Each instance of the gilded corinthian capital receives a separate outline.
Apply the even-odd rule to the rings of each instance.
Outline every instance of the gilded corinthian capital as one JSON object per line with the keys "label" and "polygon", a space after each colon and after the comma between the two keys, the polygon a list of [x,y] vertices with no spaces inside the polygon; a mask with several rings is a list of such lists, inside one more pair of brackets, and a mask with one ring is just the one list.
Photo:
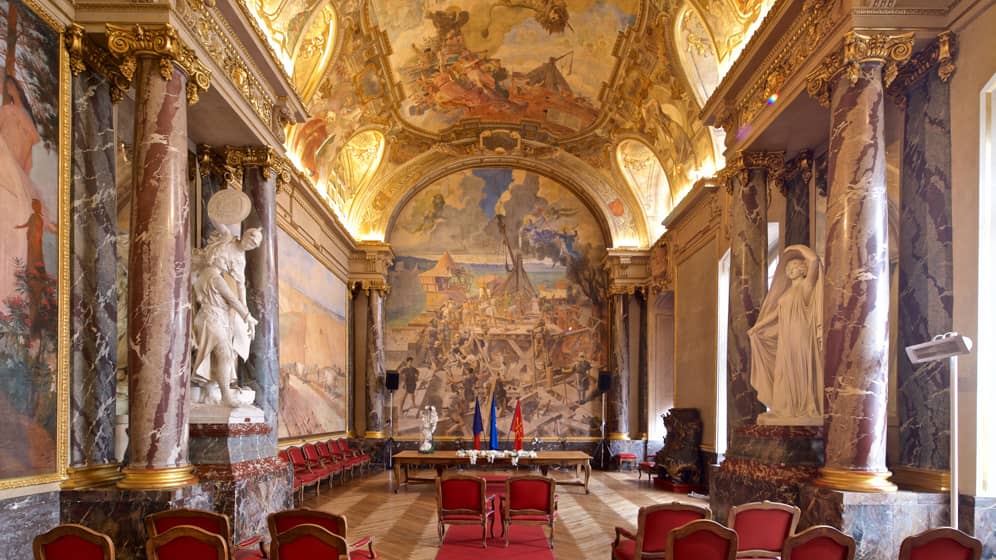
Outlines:
{"label": "gilded corinthian capital", "polygon": [[225,150],[226,183],[237,179],[238,185],[230,185],[241,189],[242,171],[244,167],[260,167],[264,180],[272,177],[276,177],[278,190],[290,182],[290,163],[271,147],[258,146],[236,147],[229,146]]}
{"label": "gilded corinthian capital", "polygon": [[785,169],[785,151],[770,151],[768,152],[741,152],[727,162],[727,166],[719,172],[718,176],[721,182],[726,185],[728,192],[732,192],[732,185],[731,180],[735,178],[746,184],[747,179],[747,172],[751,169],[766,169],[768,183],[780,189]]}
{"label": "gilded corinthian capital", "polygon": [[106,23],[108,49],[117,61],[120,73],[130,82],[137,66],[136,57],[141,56],[159,57],[160,73],[164,80],[171,79],[174,63],[188,75],[187,94],[188,102],[192,104],[198,101],[200,92],[206,91],[210,86],[211,73],[198,59],[193,50],[183,45],[175,28],[171,25],[136,25],[127,27]]}
{"label": "gilded corinthian capital", "polygon": [[909,60],[912,54],[914,33],[891,35],[880,33],[866,35],[852,30],[845,35],[842,49],[827,56],[818,67],[807,76],[807,91],[825,107],[829,107],[833,85],[839,76],[845,72],[852,85],[856,84],[860,75],[860,66],[865,63],[877,62],[884,65],[883,81],[886,87],[894,80],[898,73],[898,68]]}

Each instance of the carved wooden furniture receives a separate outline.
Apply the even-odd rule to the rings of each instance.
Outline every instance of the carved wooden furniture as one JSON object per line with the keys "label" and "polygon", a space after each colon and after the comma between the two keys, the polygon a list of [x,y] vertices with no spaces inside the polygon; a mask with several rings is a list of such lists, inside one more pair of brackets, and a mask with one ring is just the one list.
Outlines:
{"label": "carved wooden furniture", "polygon": [[672,530],[668,533],[665,550],[667,559],[722,560],[735,560],[737,556],[737,533],[714,521],[707,519],[702,519],[690,522],[678,528]]}
{"label": "carved wooden furniture", "polygon": [[672,408],[662,416],[667,432],[664,446],[655,456],[658,475],[670,483],[671,490],[677,492],[689,492],[702,484],[703,469],[700,448],[703,430],[703,424],[698,410],[693,408]]}
{"label": "carved wooden furniture", "polygon": [[495,506],[495,496],[486,496],[486,481],[479,477],[467,475],[451,475],[436,479],[437,519],[438,534],[441,544],[445,531],[445,525],[480,525],[482,529],[482,545],[486,549],[488,531],[487,525],[490,520],[490,531],[493,538]]}
{"label": "carved wooden furniture", "polygon": [[631,469],[635,469],[637,464],[637,458],[636,454],[632,453],[618,453],[614,456],[619,470],[623,470],[624,465],[629,465]]}
{"label": "carved wooden furniture", "polygon": [[797,506],[767,501],[743,504],[731,507],[727,524],[738,534],[738,558],[779,558],[786,539],[795,533],[801,512]]}
{"label": "carved wooden furniture", "polygon": [[505,482],[505,494],[501,500],[502,527],[505,538],[505,546],[508,547],[510,538],[509,534],[511,524],[538,525],[548,526],[550,531],[549,544],[552,549],[554,545],[554,522],[557,516],[556,481],[548,477],[531,475],[509,477]]}
{"label": "carved wooden furniture", "polygon": [[337,559],[349,557],[349,548],[345,540],[340,536],[332,533],[317,525],[303,524],[294,527],[276,536],[271,545],[271,553],[273,558],[280,558],[284,560],[304,560]]}
{"label": "carved wooden furniture", "polygon": [[[345,516],[328,512],[302,508],[271,513],[267,518],[271,539],[276,540],[277,536],[295,527],[302,525],[316,525],[335,535],[342,537],[349,545],[350,558],[358,559],[367,558],[371,559],[380,557],[374,550],[373,536],[366,536],[349,544],[348,524]],[[271,551],[271,560],[278,560],[278,553]]]}
{"label": "carved wooden furniture", "polygon": [[856,549],[855,539],[830,526],[821,525],[811,527],[800,533],[790,536],[783,546],[781,560],[853,560]]}
{"label": "carved wooden furniture", "polygon": [[77,524],[63,524],[35,537],[33,542],[34,560],[114,560],[115,556],[114,544],[108,536]]}
{"label": "carved wooden furniture", "polygon": [[232,549],[234,560],[247,560],[264,558],[261,539],[257,537],[250,538],[236,544],[232,542],[233,537],[230,520],[227,515],[211,511],[179,508],[148,514],[144,519],[147,535],[151,537],[163,533],[172,528],[180,526],[194,526],[209,532],[223,537]]}
{"label": "carved wooden furniture", "polygon": [[636,560],[644,558],[663,558],[665,550],[667,535],[674,529],[692,521],[711,518],[711,512],[708,508],[684,503],[672,502],[643,507],[638,511],[637,530],[636,535],[621,527],[616,527],[616,537],[612,547],[612,559],[617,560]]}
{"label": "carved wooden furniture", "polygon": [[220,535],[206,531],[198,527],[187,525],[181,525],[149,538],[146,543],[146,553],[148,560],[229,560],[229,555],[227,541]]}
{"label": "carved wooden furniture", "polygon": [[[409,468],[427,465],[435,466],[437,477],[441,476],[446,467],[455,465],[470,466],[470,458],[458,456],[456,451],[435,451],[426,455],[415,451],[402,451],[393,455],[394,467],[394,491],[397,492],[401,485],[417,482],[432,482],[436,479],[428,479],[412,476]],[[583,452],[571,451],[541,451],[536,458],[521,457],[517,460],[520,466],[537,465],[544,476],[548,474],[549,467],[553,465],[574,466],[577,478],[573,480],[557,480],[559,486],[572,485],[583,486],[587,494],[589,490],[589,482],[591,470],[591,456]],[[497,458],[494,464],[506,465],[510,464],[510,458]],[[483,457],[478,457],[478,464],[491,464]]]}
{"label": "carved wooden furniture", "polygon": [[941,527],[928,530],[913,536],[907,537],[901,544],[899,556],[899,560],[980,560],[982,553],[982,545],[980,541],[956,529],[948,527]]}

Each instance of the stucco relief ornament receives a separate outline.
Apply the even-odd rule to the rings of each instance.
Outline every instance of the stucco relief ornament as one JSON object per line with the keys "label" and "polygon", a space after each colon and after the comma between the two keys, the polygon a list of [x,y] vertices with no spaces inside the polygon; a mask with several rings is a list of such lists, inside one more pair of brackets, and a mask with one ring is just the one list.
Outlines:
{"label": "stucco relief ornament", "polygon": [[757,392],[758,398],[769,410],[758,417],[758,425],[822,425],[823,363],[822,319],[823,311],[823,270],[818,257],[810,248],[803,245],[791,245],[783,251],[769,292],[763,303],[756,323],[748,332],[751,350],[750,382]]}
{"label": "stucco relief ornament", "polygon": [[246,303],[245,252],[259,247],[263,235],[259,228],[246,229],[240,239],[236,238],[227,226],[241,223],[249,214],[251,203],[244,193],[227,188],[213,195],[208,204],[208,216],[215,225],[215,229],[204,248],[193,251],[192,282],[195,299],[198,305],[193,322],[193,346],[196,352],[191,374],[191,423],[228,423],[263,420],[263,411],[254,405],[255,391],[237,385],[238,358],[247,359],[257,320],[250,314]]}

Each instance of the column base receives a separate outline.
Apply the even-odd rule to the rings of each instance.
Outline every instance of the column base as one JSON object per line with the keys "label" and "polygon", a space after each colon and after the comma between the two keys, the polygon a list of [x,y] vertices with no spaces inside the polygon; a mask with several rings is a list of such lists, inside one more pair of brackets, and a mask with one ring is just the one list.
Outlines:
{"label": "column base", "polygon": [[818,478],[814,481],[815,485],[835,490],[874,493],[895,493],[899,488],[888,479],[893,475],[890,471],[878,472],[857,471],[828,467],[820,468]]}
{"label": "column base", "polygon": [[620,440],[627,441],[631,439],[628,432],[623,433],[621,432],[614,432],[608,434],[607,439],[619,441]]}
{"label": "column base", "polygon": [[112,485],[121,480],[124,476],[121,470],[121,464],[116,462],[107,464],[91,465],[80,467],[68,467],[67,472],[69,478],[61,484],[61,488],[67,490],[94,488]]}
{"label": "column base", "polygon": [[193,475],[193,465],[155,469],[147,469],[127,468],[123,469],[123,479],[117,482],[117,488],[124,490],[168,490],[181,488],[198,483],[197,477]]}
{"label": "column base", "polygon": [[384,439],[387,437],[383,431],[367,431],[364,435],[364,439]]}
{"label": "column base", "polygon": [[948,492],[950,489],[951,479],[949,471],[945,471],[904,466],[899,466],[893,465],[892,468],[893,475],[891,480],[898,486],[904,489],[931,492]]}

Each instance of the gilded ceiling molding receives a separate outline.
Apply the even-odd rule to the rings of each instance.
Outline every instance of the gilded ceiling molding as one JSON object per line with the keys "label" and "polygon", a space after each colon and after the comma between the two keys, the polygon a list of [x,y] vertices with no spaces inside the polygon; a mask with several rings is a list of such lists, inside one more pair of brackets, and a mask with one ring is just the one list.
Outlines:
{"label": "gilded ceiling molding", "polygon": [[130,77],[125,77],[120,70],[117,62],[106,49],[100,46],[86,36],[84,30],[81,26],[74,24],[67,27],[64,35],[66,48],[69,54],[70,69],[74,75],[78,75],[85,70],[89,69],[105,77],[110,85],[110,94],[112,102],[116,104],[123,99],[130,86]]}
{"label": "gilded ceiling molding", "polygon": [[880,63],[884,65],[883,82],[887,88],[898,75],[899,67],[907,62],[912,54],[914,34],[908,33],[893,35],[882,33],[867,35],[854,31],[849,31],[844,35],[843,49],[832,53],[823,59],[820,65],[807,76],[807,92],[826,108],[830,106],[832,89],[840,74],[845,74],[852,85],[856,84],[860,75],[860,65],[866,63]]}
{"label": "gilded ceiling molding", "polygon": [[650,281],[648,285],[650,294],[659,294],[663,292],[673,290],[674,275],[673,256],[676,247],[671,233],[665,233],[654,245],[650,251]]}
{"label": "gilded ceiling molding", "polygon": [[159,57],[160,74],[165,81],[171,78],[174,63],[188,75],[187,100],[191,105],[198,101],[200,92],[204,92],[210,87],[211,73],[198,59],[193,50],[183,45],[175,28],[171,24],[145,26],[137,24],[130,28],[106,23],[108,50],[116,58],[120,73],[130,82],[133,78],[137,66],[136,57],[141,56]]}
{"label": "gilded ceiling molding", "polygon": [[958,49],[957,38],[954,32],[949,30],[941,33],[925,48],[913,55],[903,67],[896,78],[889,87],[888,92],[900,105],[905,106],[905,95],[909,88],[936,67],[938,76],[942,82],[947,83],[957,68],[954,62]]}
{"label": "gilded ceiling molding", "polygon": [[647,293],[651,282],[650,263],[650,249],[639,250],[623,249],[608,249],[607,254],[602,263],[603,268],[608,272],[609,278],[608,292],[610,296],[617,295],[633,295],[637,293]]}

